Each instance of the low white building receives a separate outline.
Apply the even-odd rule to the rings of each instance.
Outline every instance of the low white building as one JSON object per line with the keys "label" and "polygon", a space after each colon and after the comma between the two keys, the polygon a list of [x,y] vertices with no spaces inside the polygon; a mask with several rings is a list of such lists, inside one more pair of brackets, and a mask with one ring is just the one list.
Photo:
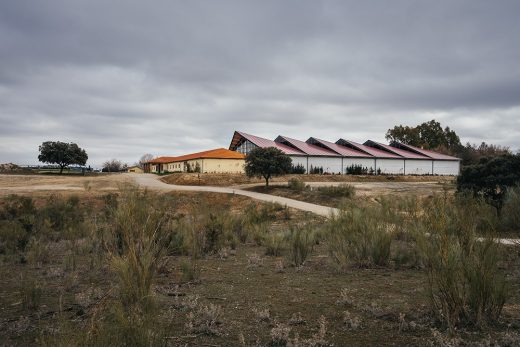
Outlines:
{"label": "low white building", "polygon": [[363,172],[378,174],[417,175],[458,175],[460,168],[460,159],[450,156],[400,143],[395,143],[388,145],[369,140],[362,144],[340,138],[336,143],[310,137],[306,142],[279,135],[274,141],[241,132],[235,131],[229,149],[242,153],[247,155],[252,149],[259,147],[276,147],[292,158],[293,166],[302,165],[307,173],[314,173],[345,174],[353,167],[361,167]]}

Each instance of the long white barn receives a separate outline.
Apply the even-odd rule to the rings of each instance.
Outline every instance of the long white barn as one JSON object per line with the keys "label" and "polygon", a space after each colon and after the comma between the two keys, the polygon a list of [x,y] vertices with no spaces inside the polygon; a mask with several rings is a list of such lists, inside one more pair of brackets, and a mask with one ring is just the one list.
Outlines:
{"label": "long white barn", "polygon": [[306,142],[280,135],[275,140],[271,140],[237,131],[235,131],[229,149],[242,153],[247,155],[252,149],[259,147],[275,147],[291,157],[294,166],[302,165],[308,174],[314,168],[321,168],[325,173],[345,174],[348,168],[354,166],[361,166],[371,172],[385,174],[418,175],[458,175],[460,168],[460,159],[458,158],[400,143],[384,144],[369,140],[362,144],[344,139],[340,139],[334,143],[311,137]]}

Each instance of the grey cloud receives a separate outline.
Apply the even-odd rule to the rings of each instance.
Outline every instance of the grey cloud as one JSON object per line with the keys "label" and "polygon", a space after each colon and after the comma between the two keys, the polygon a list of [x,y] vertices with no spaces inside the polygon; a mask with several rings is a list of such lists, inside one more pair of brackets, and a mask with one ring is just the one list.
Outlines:
{"label": "grey cloud", "polygon": [[147,151],[159,155],[176,154],[228,145],[233,130],[238,129],[272,138],[279,134],[305,139],[311,135],[333,140],[343,136],[359,142],[369,138],[384,140],[385,130],[396,124],[416,124],[434,118],[456,130],[464,141],[486,141],[519,148],[520,110],[520,47],[517,43],[519,2],[453,1],[428,2],[408,1],[261,1],[156,1],[151,4],[136,0],[111,2],[50,0],[39,4],[26,0],[0,2],[0,162],[35,163],[38,143],[51,139],[75,141],[86,148],[94,165],[114,156],[132,163]]}

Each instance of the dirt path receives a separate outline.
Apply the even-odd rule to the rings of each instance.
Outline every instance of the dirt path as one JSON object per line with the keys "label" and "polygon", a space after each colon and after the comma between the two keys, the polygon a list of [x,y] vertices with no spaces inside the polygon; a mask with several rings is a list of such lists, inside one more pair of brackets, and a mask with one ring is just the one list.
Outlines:
{"label": "dirt path", "polygon": [[146,188],[161,191],[186,191],[209,192],[236,194],[249,197],[258,200],[262,201],[279,203],[286,206],[297,209],[314,213],[322,216],[329,217],[331,214],[340,212],[335,208],[323,206],[277,196],[249,191],[231,187],[192,186],[176,185],[168,184],[160,181],[158,176],[147,174],[129,174],[135,181],[139,185]]}

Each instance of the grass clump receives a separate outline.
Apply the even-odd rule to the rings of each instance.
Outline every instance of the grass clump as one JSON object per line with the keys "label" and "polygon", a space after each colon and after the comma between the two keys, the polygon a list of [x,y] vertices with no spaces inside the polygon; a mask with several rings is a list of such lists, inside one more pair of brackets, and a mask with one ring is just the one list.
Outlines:
{"label": "grass clump", "polygon": [[300,192],[306,190],[310,188],[301,180],[295,178],[291,178],[288,182],[288,188],[291,190]]}
{"label": "grass clump", "polygon": [[175,232],[172,228],[172,216],[168,210],[168,206],[161,197],[139,189],[130,185],[121,187],[120,200],[114,210],[109,213],[113,216],[113,221],[110,227],[111,239],[107,241],[106,250],[111,267],[117,278],[117,285],[114,289],[115,294],[100,313],[86,337],[88,344],[99,345],[120,345],[147,346],[159,343],[161,334],[158,327],[155,300],[152,288],[154,277],[158,270],[162,258],[168,248],[171,237]]}
{"label": "grass clump", "polygon": [[308,226],[292,226],[289,231],[287,235],[287,242],[289,250],[289,260],[297,267],[303,265],[312,251],[314,245],[316,241],[315,234],[312,229]]}
{"label": "grass clump", "polygon": [[493,214],[490,206],[479,200],[462,196],[457,198],[435,197],[425,206],[422,229],[425,236],[420,243],[428,271],[430,303],[439,320],[451,330],[458,326],[471,325],[479,327],[497,320],[508,297],[508,290],[504,276],[499,268],[500,256],[500,246],[489,233],[481,239],[477,239],[482,230],[493,230]]}
{"label": "grass clump", "polygon": [[332,197],[347,198],[351,198],[355,196],[355,190],[354,186],[347,184],[340,184],[337,186],[329,186],[317,187],[316,189],[323,195],[329,196]]}
{"label": "grass clump", "polygon": [[344,268],[349,265],[362,266],[386,266],[389,264],[392,239],[394,227],[385,216],[391,214],[385,207],[378,206],[374,206],[370,208],[353,206],[349,209],[343,210],[326,224],[329,251],[333,259],[340,268]]}
{"label": "grass clump", "polygon": [[266,235],[263,240],[263,244],[266,248],[265,254],[272,256],[279,256],[286,247],[285,236],[281,233],[271,232]]}
{"label": "grass clump", "polygon": [[515,232],[520,233],[520,185],[516,185],[518,186],[508,188],[501,211],[501,227],[505,230],[511,231]]}

